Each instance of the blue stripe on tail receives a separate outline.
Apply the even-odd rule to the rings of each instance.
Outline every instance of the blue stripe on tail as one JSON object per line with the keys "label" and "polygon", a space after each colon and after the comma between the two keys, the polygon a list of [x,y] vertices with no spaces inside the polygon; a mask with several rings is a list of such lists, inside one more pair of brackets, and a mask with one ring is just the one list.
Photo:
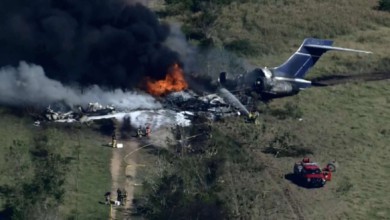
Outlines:
{"label": "blue stripe on tail", "polygon": [[305,47],[305,45],[314,45],[331,46],[334,42],[331,40],[327,40],[311,38],[306,38],[303,42],[300,47],[288,60],[278,67],[274,67],[274,75],[279,77],[296,78],[303,78],[310,68],[315,65],[315,64],[319,59],[328,49],[322,48],[310,47],[312,46]]}

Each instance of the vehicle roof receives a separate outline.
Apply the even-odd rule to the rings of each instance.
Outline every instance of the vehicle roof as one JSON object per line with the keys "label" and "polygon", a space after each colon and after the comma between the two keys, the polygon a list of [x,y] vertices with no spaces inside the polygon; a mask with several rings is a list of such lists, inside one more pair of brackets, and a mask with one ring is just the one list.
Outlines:
{"label": "vehicle roof", "polygon": [[305,164],[303,165],[304,167],[304,169],[312,170],[316,169],[320,169],[320,167],[316,164],[311,164],[313,163],[309,164]]}

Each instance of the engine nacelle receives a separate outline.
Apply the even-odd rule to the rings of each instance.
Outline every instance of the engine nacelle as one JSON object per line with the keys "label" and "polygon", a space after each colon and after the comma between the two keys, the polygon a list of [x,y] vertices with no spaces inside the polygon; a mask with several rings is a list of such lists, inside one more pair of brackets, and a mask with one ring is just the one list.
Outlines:
{"label": "engine nacelle", "polygon": [[233,79],[228,79],[226,71],[221,73],[218,79],[220,84],[229,89],[236,89],[240,90],[242,89],[254,91],[260,94],[265,98],[269,95],[274,96],[287,96],[295,94],[299,92],[299,88],[298,88],[292,83],[288,81],[281,80],[274,77],[271,69],[265,68],[257,68],[245,74],[241,74],[237,76]]}
{"label": "engine nacelle", "polygon": [[270,82],[270,88],[269,92],[273,94],[284,95],[296,93],[296,91],[294,87],[291,83],[284,81],[280,81],[272,80],[272,82]]}

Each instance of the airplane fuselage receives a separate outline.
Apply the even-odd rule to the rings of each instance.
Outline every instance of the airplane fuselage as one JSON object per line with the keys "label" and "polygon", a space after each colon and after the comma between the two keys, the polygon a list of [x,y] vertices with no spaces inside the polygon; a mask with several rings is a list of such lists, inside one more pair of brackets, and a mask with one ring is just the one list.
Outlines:
{"label": "airplane fuselage", "polygon": [[260,95],[261,99],[266,100],[294,95],[298,93],[302,90],[311,86],[311,82],[303,79],[297,79],[285,77],[275,77],[272,69],[264,68],[258,68],[247,73],[239,75],[233,79],[227,79],[226,73],[221,73],[219,81],[222,86],[226,87],[231,90],[245,91],[249,93],[254,92]]}
{"label": "airplane fuselage", "polygon": [[364,53],[370,53],[372,52],[359,50],[337,47],[332,46],[333,42],[332,40],[310,38],[306,38],[296,52],[291,55],[284,63],[277,67],[269,68],[257,68],[244,74],[241,74],[233,79],[227,79],[227,74],[224,72],[220,74],[219,81],[220,85],[230,90],[232,89],[239,90],[246,90],[260,94],[262,99],[269,99],[294,95],[311,86],[311,81],[305,80],[304,78],[309,69],[315,65],[315,64],[324,53],[330,50],[355,52]]}

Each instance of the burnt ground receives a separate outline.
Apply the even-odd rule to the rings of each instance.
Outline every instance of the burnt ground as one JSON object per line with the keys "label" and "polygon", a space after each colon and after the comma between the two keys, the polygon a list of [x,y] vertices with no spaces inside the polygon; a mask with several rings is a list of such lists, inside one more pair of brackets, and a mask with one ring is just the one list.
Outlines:
{"label": "burnt ground", "polygon": [[347,83],[354,82],[376,81],[381,80],[390,79],[390,72],[374,72],[372,73],[355,74],[343,75],[331,75],[319,77],[312,79],[312,85],[315,86],[330,86]]}

